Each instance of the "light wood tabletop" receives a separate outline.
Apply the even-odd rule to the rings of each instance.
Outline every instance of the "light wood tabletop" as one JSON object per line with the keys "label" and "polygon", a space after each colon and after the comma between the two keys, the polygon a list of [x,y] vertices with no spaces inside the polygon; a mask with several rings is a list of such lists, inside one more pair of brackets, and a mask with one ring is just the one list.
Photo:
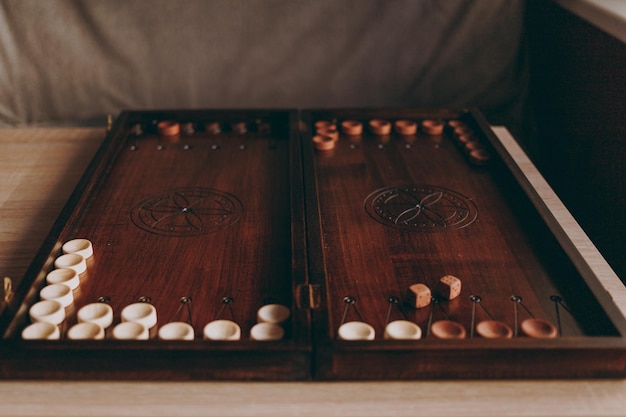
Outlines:
{"label": "light wood tabletop", "polygon": [[[234,382],[207,382],[23,381],[0,381],[0,416],[115,416],[138,415],[169,416],[231,415],[244,416],[393,416],[611,416],[626,415],[626,380],[579,380],[494,381],[341,382],[337,383],[314,382],[280,383]],[[21,129],[0,129],[0,275],[20,279],[104,137],[104,128],[25,128]],[[494,131],[562,226],[565,234],[583,255],[622,312],[626,311],[626,290],[607,264],[505,128],[495,127]]]}

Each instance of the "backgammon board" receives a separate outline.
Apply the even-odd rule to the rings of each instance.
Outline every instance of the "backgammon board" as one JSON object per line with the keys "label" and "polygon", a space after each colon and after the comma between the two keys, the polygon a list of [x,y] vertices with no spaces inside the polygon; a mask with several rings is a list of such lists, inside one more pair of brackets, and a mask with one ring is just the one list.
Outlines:
{"label": "backgammon board", "polygon": [[417,109],[340,109],[332,110],[230,110],[124,111],[118,118],[1,315],[0,374],[3,378],[297,380],[370,380],[514,378],[624,377],[626,361],[625,321],[593,273],[555,230],[554,219],[519,175],[519,171],[477,110]]}

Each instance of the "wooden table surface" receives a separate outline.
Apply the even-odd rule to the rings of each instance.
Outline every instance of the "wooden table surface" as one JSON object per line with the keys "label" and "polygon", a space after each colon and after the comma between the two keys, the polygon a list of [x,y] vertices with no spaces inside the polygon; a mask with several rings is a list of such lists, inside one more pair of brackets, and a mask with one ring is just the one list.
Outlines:
{"label": "wooden table surface", "polygon": [[[78,382],[54,381],[0,381],[0,416],[125,416],[130,415],[177,416],[283,416],[412,416],[626,416],[626,380],[544,380],[539,381],[457,381],[333,383],[307,382],[289,383],[175,382],[122,382],[100,381]],[[22,276],[104,136],[104,128],[25,128],[21,129],[0,129],[0,277],[7,276],[16,279]],[[626,290],[607,264],[516,143],[506,129],[495,127],[495,132],[560,222],[569,237],[583,254],[623,313],[626,312]]]}

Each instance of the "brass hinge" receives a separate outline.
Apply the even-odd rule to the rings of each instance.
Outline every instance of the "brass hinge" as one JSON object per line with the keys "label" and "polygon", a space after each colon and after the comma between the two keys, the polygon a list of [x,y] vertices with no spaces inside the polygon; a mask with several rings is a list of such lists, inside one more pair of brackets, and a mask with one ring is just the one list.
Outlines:
{"label": "brass hinge", "polygon": [[12,298],[14,294],[12,286],[12,279],[9,277],[4,277],[4,301],[8,303]]}
{"label": "brass hinge", "polygon": [[321,293],[319,285],[309,284],[301,284],[296,288],[297,294],[296,300],[298,308],[302,309],[305,308],[312,309],[316,309],[320,307],[321,301]]}

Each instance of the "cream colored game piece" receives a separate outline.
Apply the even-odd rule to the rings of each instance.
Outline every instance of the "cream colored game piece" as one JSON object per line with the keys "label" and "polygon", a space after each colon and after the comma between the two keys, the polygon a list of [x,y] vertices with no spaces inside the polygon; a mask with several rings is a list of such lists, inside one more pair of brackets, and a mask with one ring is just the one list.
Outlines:
{"label": "cream colored game piece", "polygon": [[44,300],[36,303],[29,309],[29,316],[33,322],[46,322],[55,325],[62,323],[65,318],[65,309],[60,302],[52,300]]}
{"label": "cream colored game piece", "polygon": [[203,330],[203,337],[205,340],[230,341],[240,340],[241,336],[241,330],[239,325],[233,321],[229,320],[214,320],[206,325]]}
{"label": "cream colored game piece", "polygon": [[98,325],[105,329],[111,325],[113,320],[113,310],[109,304],[97,302],[88,304],[80,308],[77,313],[77,318],[78,322],[90,322]]}
{"label": "cream colored game piece", "polygon": [[407,320],[396,320],[387,324],[385,328],[384,337],[385,339],[408,340],[415,340],[420,339],[422,335],[422,331],[420,327],[415,323]]}
{"label": "cream colored game piece", "polygon": [[86,270],[86,263],[85,259],[82,255],[74,254],[65,254],[57,258],[54,263],[55,268],[69,268],[75,270],[79,274],[83,274]]}
{"label": "cream colored game piece", "polygon": [[290,314],[290,310],[286,306],[278,304],[268,304],[263,306],[258,310],[257,315],[257,319],[259,323],[267,322],[268,323],[280,324],[284,322],[289,318]]}
{"label": "cream colored game piece", "polygon": [[67,242],[62,246],[62,250],[64,254],[77,254],[82,256],[86,259],[93,255],[93,245],[89,240],[85,239],[74,239]]}
{"label": "cream colored game piece", "polygon": [[60,337],[60,331],[57,325],[45,322],[36,322],[31,324],[24,328],[21,334],[23,340],[58,340]]}
{"label": "cream colored game piece", "polygon": [[250,332],[250,336],[252,340],[261,341],[275,341],[282,340],[284,336],[284,329],[280,326],[276,324],[272,323],[258,323],[252,327]]}
{"label": "cream colored game piece", "polygon": [[137,322],[143,325],[147,328],[150,329],[157,324],[157,315],[156,308],[152,304],[144,302],[138,302],[126,306],[121,312],[121,321],[130,321]]}
{"label": "cream colored game piece", "polygon": [[76,324],[69,329],[67,333],[67,338],[73,340],[100,340],[104,339],[105,332],[103,328],[97,324],[88,322],[83,322]]}
{"label": "cream colored game piece", "polygon": [[80,280],[78,274],[75,270],[68,268],[61,268],[59,269],[55,269],[51,271],[47,274],[46,279],[47,284],[51,285],[56,284],[60,284],[67,285],[71,290],[75,290],[80,284]]}
{"label": "cream colored game piece", "polygon": [[59,302],[64,307],[70,306],[73,302],[73,294],[72,290],[69,286],[62,284],[51,284],[42,288],[39,295],[42,300],[54,300]]}
{"label": "cream colored game piece", "polygon": [[123,322],[118,324],[113,328],[112,335],[114,339],[121,340],[149,340],[149,332],[147,328],[141,324],[136,322]]}
{"label": "cream colored game piece", "polygon": [[375,332],[374,328],[370,325],[364,322],[358,321],[350,321],[352,322],[347,322],[341,325],[338,330],[338,337],[342,340],[352,341],[363,340],[374,340],[375,336]]}
{"label": "cream colored game piece", "polygon": [[159,339],[164,340],[194,340],[195,332],[193,328],[190,324],[183,322],[171,322],[164,325],[159,329],[158,334]]}

